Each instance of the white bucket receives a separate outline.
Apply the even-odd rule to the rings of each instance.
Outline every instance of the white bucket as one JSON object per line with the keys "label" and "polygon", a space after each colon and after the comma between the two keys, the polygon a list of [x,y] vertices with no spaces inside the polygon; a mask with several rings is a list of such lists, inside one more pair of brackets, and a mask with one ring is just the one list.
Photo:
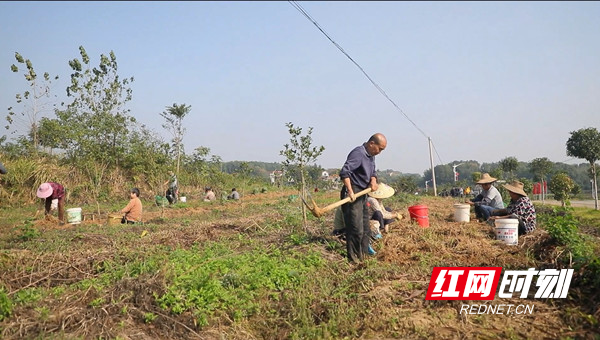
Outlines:
{"label": "white bucket", "polygon": [[495,225],[496,239],[500,240],[509,245],[518,245],[518,231],[519,219],[495,219]]}
{"label": "white bucket", "polygon": [[470,220],[470,205],[468,204],[454,204],[455,211],[454,212],[454,220],[457,222],[469,222]]}
{"label": "white bucket", "polygon": [[77,224],[81,223],[82,217],[81,213],[83,209],[79,208],[72,208],[66,210],[67,218],[67,222],[71,224]]}
{"label": "white bucket", "polygon": [[183,196],[179,198],[180,202],[184,202],[185,204],[186,200],[186,196]]}

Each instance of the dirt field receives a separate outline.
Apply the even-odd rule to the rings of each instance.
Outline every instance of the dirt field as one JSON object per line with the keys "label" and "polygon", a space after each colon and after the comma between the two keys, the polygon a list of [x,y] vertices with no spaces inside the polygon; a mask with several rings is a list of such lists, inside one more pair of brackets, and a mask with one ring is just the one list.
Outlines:
{"label": "dirt field", "polygon": [[[237,237],[251,238],[269,247],[312,249],[318,251],[327,264],[322,274],[333,282],[354,275],[368,279],[355,281],[356,303],[364,304],[368,310],[346,327],[349,332],[317,333],[312,338],[506,339],[594,339],[600,336],[597,328],[600,312],[598,292],[590,292],[577,282],[576,272],[567,299],[495,299],[490,305],[531,305],[534,312],[519,314],[482,314],[468,315],[459,311],[466,301],[425,301],[433,266],[489,267],[496,266],[514,270],[554,268],[561,254],[551,242],[546,232],[540,228],[531,234],[520,237],[518,245],[512,247],[496,239],[492,226],[472,220],[468,223],[453,222],[453,199],[424,197],[415,202],[392,201],[388,206],[407,215],[408,204],[428,205],[430,228],[421,228],[408,218],[394,223],[390,232],[374,244],[377,256],[363,264],[349,265],[344,257],[343,246],[332,247],[338,240],[329,234],[334,214],[328,214],[319,220],[311,219],[308,241],[297,245],[288,243],[290,232],[284,229],[270,232],[269,225],[286,219],[286,211],[298,210],[298,202],[289,199],[291,192],[271,192],[245,197],[240,203],[198,204],[177,208],[145,207],[144,225],[122,226],[121,230],[105,229],[95,221],[85,221],[80,225],[57,226],[52,221],[36,220],[33,226],[43,234],[38,240],[48,245],[19,242],[7,235],[14,226],[3,225],[0,258],[0,275],[6,295],[13,298],[25,292],[41,295],[27,303],[15,304],[10,315],[0,322],[0,336],[5,339],[55,338],[60,339],[86,338],[137,339],[243,339],[304,338],[289,311],[302,308],[314,318],[315,329],[330,327],[333,320],[343,320],[334,300],[324,292],[316,292],[311,304],[301,307],[286,300],[286,292],[275,292],[280,302],[266,301],[276,318],[272,319],[260,312],[236,322],[224,318],[212,320],[208,326],[200,327],[190,313],[174,314],[159,307],[155,299],[158,293],[165,291],[167,283],[161,273],[134,278],[125,277],[101,291],[85,285],[86,280],[101,277],[102,264],[112,260],[124,248],[136,250],[136,257],[151,253],[155,247],[191,248],[209,241],[233,239]],[[324,193],[319,196],[320,202],[334,202],[338,193]],[[58,235],[66,243],[55,246],[49,244],[60,240],[49,235]],[[157,318],[148,323],[148,312]]]}

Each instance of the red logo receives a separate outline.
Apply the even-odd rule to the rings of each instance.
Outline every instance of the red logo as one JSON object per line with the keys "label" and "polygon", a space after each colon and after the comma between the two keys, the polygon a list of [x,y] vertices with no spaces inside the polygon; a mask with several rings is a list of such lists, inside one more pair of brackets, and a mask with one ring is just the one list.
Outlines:
{"label": "red logo", "polygon": [[493,300],[495,296],[498,283],[501,273],[502,267],[434,267],[426,296],[426,300]]}

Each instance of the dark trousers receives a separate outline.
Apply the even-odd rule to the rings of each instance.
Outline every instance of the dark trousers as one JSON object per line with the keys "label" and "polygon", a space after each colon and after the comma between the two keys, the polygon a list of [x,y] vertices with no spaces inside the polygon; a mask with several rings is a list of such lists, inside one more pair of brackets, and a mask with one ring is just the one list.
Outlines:
{"label": "dark trousers", "polygon": [[121,224],[134,224],[137,222],[133,221],[127,220],[124,216],[121,221]]}
{"label": "dark trousers", "polygon": [[[362,261],[364,257],[364,254],[367,254],[370,241],[369,215],[366,203],[366,196],[364,195],[359,197],[353,202],[349,202],[343,205],[342,208],[346,230],[346,236],[347,256],[349,261],[354,262]],[[347,191],[344,185],[340,193],[340,198],[343,199],[347,197]],[[355,188],[353,185],[353,191],[356,193],[362,190],[361,188]]]}
{"label": "dark trousers", "polygon": [[177,187],[173,187],[175,188],[169,188],[166,192],[166,197],[170,204],[176,203],[177,201]]}
{"label": "dark trousers", "polygon": [[[384,219],[383,216],[382,212],[378,211],[374,211],[373,215],[371,216],[371,220],[375,220],[379,222],[380,226],[378,227],[381,229],[383,229],[385,225],[392,223],[395,220],[393,219]],[[391,209],[386,207],[386,211],[391,212]]]}

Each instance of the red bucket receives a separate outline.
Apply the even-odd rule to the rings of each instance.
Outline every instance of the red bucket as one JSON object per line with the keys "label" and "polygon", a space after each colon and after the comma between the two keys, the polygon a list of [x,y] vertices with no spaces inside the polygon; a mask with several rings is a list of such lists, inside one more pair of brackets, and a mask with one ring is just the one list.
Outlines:
{"label": "red bucket", "polygon": [[426,205],[416,205],[408,208],[409,213],[412,220],[417,222],[420,226],[425,228],[429,227],[428,208]]}

